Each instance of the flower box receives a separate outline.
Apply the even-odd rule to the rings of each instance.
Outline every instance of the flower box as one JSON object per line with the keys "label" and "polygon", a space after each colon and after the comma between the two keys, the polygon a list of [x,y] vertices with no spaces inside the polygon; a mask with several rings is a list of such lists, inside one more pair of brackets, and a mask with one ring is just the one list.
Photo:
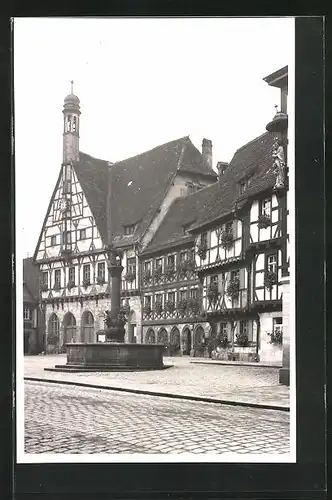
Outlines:
{"label": "flower box", "polygon": [[173,301],[168,300],[165,304],[165,308],[167,312],[172,313],[174,311],[175,307],[175,303]]}
{"label": "flower box", "polygon": [[55,283],[53,287],[53,290],[56,291],[60,291],[61,289],[61,285],[59,283]]}
{"label": "flower box", "polygon": [[271,224],[271,218],[269,215],[265,214],[260,214],[258,217],[258,228],[260,229],[264,229],[270,226]]}
{"label": "flower box", "polygon": [[275,332],[267,333],[268,336],[270,336],[270,341],[269,343],[277,346],[281,346],[282,344],[282,331],[278,329]]}
{"label": "flower box", "polygon": [[197,247],[197,253],[202,260],[204,260],[206,258],[207,252],[207,244],[204,242],[200,242]]}
{"label": "flower box", "polygon": [[128,282],[133,282],[136,278],[136,272],[128,271],[125,277],[125,280]]}
{"label": "flower box", "polygon": [[68,290],[71,290],[74,286],[75,288],[75,281],[73,280],[69,280],[67,286]]}
{"label": "flower box", "polygon": [[48,288],[48,284],[45,283],[40,285],[42,286],[40,287],[42,292],[48,291],[49,287]]}
{"label": "flower box", "polygon": [[90,284],[90,280],[85,279],[84,281],[83,279],[82,285],[85,290],[89,285],[90,287],[91,282]]}
{"label": "flower box", "polygon": [[221,245],[224,249],[228,250],[233,246],[234,242],[233,232],[231,231],[227,231],[223,230],[221,234]]}
{"label": "flower box", "polygon": [[227,296],[232,299],[238,297],[239,293],[239,284],[240,286],[239,279],[237,278],[235,278],[231,280],[230,281],[227,288],[226,293]]}
{"label": "flower box", "polygon": [[105,284],[105,278],[102,276],[97,276],[96,280],[97,284],[101,285]]}
{"label": "flower box", "polygon": [[264,285],[266,289],[271,290],[274,285],[277,284],[277,276],[275,272],[271,271],[266,271],[264,275]]}

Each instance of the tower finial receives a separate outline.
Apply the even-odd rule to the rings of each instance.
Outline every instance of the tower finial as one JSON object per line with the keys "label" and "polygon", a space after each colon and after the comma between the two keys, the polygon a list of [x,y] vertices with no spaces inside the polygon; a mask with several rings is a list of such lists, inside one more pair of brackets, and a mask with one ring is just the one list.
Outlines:
{"label": "tower finial", "polygon": [[70,83],[71,83],[71,94],[73,94],[73,88],[74,82],[72,79]]}

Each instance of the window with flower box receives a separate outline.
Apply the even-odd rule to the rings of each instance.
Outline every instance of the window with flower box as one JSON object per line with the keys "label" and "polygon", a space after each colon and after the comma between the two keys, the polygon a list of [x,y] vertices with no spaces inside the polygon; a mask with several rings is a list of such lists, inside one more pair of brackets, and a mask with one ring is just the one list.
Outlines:
{"label": "window with flower box", "polygon": [[167,258],[167,264],[168,268],[173,268],[174,270],[175,266],[175,255],[169,255]]}
{"label": "window with flower box", "polygon": [[283,329],[282,318],[283,317],[275,317],[277,318],[273,318],[273,333],[276,334],[280,332],[282,334]]}
{"label": "window with flower box", "polygon": [[54,283],[55,287],[61,287],[61,270],[55,270],[54,275]]}
{"label": "window with flower box", "polygon": [[185,252],[181,252],[179,256],[179,259],[180,263],[183,263],[187,261],[188,256],[186,250]]}

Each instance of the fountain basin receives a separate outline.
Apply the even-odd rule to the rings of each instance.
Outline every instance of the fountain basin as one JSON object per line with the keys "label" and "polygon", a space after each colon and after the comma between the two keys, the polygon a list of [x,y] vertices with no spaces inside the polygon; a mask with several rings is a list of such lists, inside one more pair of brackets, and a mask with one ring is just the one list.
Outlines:
{"label": "fountain basin", "polygon": [[57,365],[53,368],[44,368],[49,371],[83,372],[82,371],[98,372],[103,371],[129,371],[152,370],[160,370],[170,367],[163,364],[163,358],[164,344],[137,344],[110,342],[99,343],[70,343],[66,344],[67,352],[67,363],[64,365]]}

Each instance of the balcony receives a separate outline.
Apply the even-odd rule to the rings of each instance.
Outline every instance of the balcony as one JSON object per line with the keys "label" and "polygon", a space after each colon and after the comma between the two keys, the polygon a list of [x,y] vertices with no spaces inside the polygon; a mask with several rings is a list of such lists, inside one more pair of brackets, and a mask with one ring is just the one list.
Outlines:
{"label": "balcony", "polygon": [[164,307],[160,304],[155,305],[154,309],[150,309],[149,305],[143,308],[143,321],[154,321],[159,320],[166,321],[170,319],[181,319],[190,318],[192,319],[199,316],[201,312],[201,300],[196,298],[195,298],[179,302],[171,306],[171,303],[166,303]]}

